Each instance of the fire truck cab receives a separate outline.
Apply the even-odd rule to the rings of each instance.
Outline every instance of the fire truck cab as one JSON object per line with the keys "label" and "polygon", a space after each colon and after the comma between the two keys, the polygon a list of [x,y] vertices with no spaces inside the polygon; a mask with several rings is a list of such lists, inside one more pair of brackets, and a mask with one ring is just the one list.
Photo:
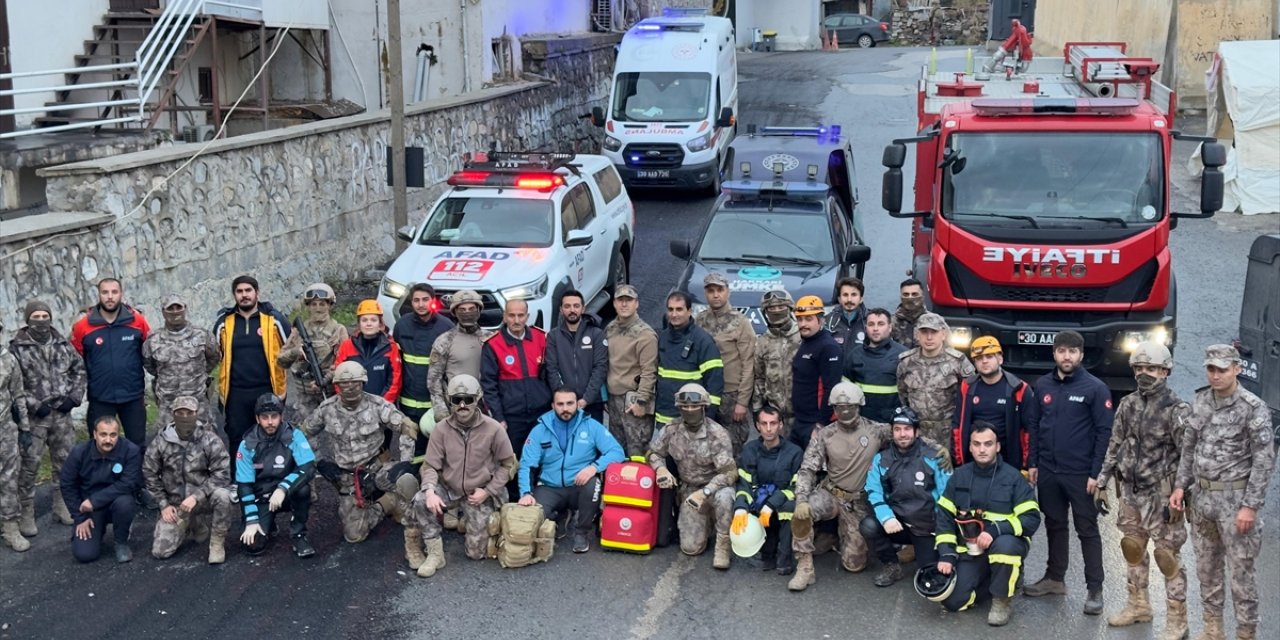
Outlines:
{"label": "fire truck cab", "polygon": [[[1157,340],[1172,348],[1176,340],[1176,294],[1168,238],[1179,217],[1210,217],[1222,206],[1224,148],[1211,138],[1201,138],[1204,165],[1199,212],[1179,213],[1170,209],[1170,158],[1173,138],[1184,137],[1172,128],[1176,104],[1175,93],[1151,78],[1160,65],[1150,59],[1127,57],[1123,43],[1068,43],[1061,57],[1037,57],[1023,71],[997,74],[923,73],[918,86],[918,136],[893,141],[884,151],[883,207],[893,216],[913,218],[913,275],[926,284],[929,307],[944,316],[952,327],[951,345],[963,351],[974,337],[992,335],[1002,342],[1007,369],[1040,374],[1053,369],[1052,342],[1057,331],[1076,330],[1086,337],[1084,365],[1116,390],[1132,390],[1134,382],[1128,363],[1129,352],[1141,341]],[[915,211],[902,211],[903,175],[908,143],[916,146]]]}

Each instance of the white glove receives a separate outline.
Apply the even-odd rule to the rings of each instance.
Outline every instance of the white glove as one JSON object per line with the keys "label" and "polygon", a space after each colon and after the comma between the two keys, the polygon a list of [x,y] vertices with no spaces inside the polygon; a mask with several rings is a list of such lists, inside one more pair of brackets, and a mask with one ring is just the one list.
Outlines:
{"label": "white glove", "polygon": [[252,544],[253,540],[258,536],[265,535],[263,530],[260,525],[256,523],[253,523],[246,526],[245,529],[240,538],[241,542],[246,545]]}
{"label": "white glove", "polygon": [[277,487],[272,493],[269,500],[269,511],[274,512],[281,508],[286,497],[286,492]]}
{"label": "white glove", "polygon": [[903,527],[900,521],[896,518],[891,518],[883,524],[884,531],[890,535],[898,533],[902,531]]}

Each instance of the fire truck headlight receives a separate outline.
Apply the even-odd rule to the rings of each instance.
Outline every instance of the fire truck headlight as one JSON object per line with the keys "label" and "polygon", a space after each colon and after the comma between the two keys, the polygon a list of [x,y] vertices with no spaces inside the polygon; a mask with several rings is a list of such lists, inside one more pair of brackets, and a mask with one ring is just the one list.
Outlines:
{"label": "fire truck headlight", "polygon": [[950,332],[949,343],[952,348],[962,352],[967,350],[973,338],[973,330],[969,327],[951,327]]}
{"label": "fire truck headlight", "polygon": [[1125,352],[1130,353],[1134,351],[1141,342],[1155,342],[1167,346],[1171,346],[1172,342],[1172,335],[1164,326],[1158,326],[1149,330],[1135,331],[1127,331],[1122,333],[1119,342],[1121,349]]}

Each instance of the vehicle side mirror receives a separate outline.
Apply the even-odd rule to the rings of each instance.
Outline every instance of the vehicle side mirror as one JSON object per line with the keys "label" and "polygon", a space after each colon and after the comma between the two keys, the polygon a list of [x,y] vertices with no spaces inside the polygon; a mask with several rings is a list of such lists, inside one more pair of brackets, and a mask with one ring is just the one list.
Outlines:
{"label": "vehicle side mirror", "polygon": [[1200,210],[1203,217],[1210,217],[1222,208],[1224,197],[1224,175],[1219,165],[1210,165],[1206,163],[1201,179],[1201,187]]}
{"label": "vehicle side mirror", "polygon": [[1216,142],[1207,142],[1202,145],[1201,151],[1202,165],[1207,167],[1219,168],[1226,165],[1227,159],[1227,152],[1225,147],[1222,143]]}
{"label": "vehicle side mirror", "polygon": [[882,188],[882,207],[892,216],[896,217],[901,213],[903,193],[903,173],[901,168],[888,168],[883,175]]}
{"label": "vehicle side mirror", "polygon": [[396,235],[400,239],[412,243],[414,239],[414,235],[416,230],[414,225],[405,225],[398,230]]}
{"label": "vehicle side mirror", "polygon": [[687,240],[678,239],[670,241],[669,249],[671,254],[675,257],[685,260],[689,260],[692,254],[692,250],[691,243]]}
{"label": "vehicle side mirror", "polygon": [[853,245],[846,248],[843,262],[846,264],[860,264],[868,262],[871,257],[871,247],[864,245]]}
{"label": "vehicle side mirror", "polygon": [[721,109],[718,119],[714,122],[716,127],[732,127],[735,123],[734,115],[732,108],[726,107]]}
{"label": "vehicle side mirror", "polygon": [[602,108],[598,106],[592,108],[591,113],[591,123],[595,126],[600,127],[604,127],[606,123],[604,112]]}
{"label": "vehicle side mirror", "polygon": [[885,147],[882,158],[882,165],[888,168],[895,168],[900,169],[905,165],[906,153],[906,145],[902,143],[893,143]]}
{"label": "vehicle side mirror", "polygon": [[589,246],[594,239],[590,231],[580,229],[569,230],[563,245],[567,248]]}

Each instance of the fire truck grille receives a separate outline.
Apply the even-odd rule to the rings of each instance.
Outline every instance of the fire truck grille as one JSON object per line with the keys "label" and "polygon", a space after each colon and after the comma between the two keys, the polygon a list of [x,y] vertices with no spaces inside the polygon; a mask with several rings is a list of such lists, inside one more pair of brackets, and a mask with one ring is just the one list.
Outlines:
{"label": "fire truck grille", "polygon": [[1001,301],[1016,302],[1080,303],[1100,303],[1106,301],[1107,293],[1106,288],[1058,288],[1036,287],[1017,287],[996,285],[991,287],[993,299]]}

